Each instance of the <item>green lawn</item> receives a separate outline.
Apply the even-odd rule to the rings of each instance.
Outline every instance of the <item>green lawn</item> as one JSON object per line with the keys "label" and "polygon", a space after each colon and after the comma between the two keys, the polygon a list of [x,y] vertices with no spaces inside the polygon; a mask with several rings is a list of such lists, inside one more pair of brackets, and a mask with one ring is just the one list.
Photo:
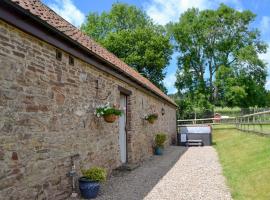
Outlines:
{"label": "green lawn", "polygon": [[227,183],[231,189],[231,192],[234,200],[270,200],[270,137],[264,137],[253,134],[241,132],[234,129],[222,129],[214,130],[213,138],[214,142],[214,147],[218,150],[219,158],[223,168],[223,172],[227,180]]}
{"label": "green lawn", "polygon": [[225,129],[234,129],[237,127],[233,124],[215,124],[217,125],[212,125],[212,127],[214,130]]}

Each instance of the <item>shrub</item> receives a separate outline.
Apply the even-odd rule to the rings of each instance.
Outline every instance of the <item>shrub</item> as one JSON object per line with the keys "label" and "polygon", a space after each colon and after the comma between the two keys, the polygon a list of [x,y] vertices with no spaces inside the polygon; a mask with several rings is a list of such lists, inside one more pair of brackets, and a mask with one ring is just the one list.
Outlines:
{"label": "shrub", "polygon": [[106,179],[107,174],[105,169],[103,168],[97,167],[93,167],[93,168],[86,170],[82,170],[82,173],[85,178],[92,181],[101,182],[105,181]]}
{"label": "shrub", "polygon": [[155,140],[155,147],[157,147],[164,148],[164,144],[166,140],[166,135],[163,133],[158,133],[157,135],[156,133]]}

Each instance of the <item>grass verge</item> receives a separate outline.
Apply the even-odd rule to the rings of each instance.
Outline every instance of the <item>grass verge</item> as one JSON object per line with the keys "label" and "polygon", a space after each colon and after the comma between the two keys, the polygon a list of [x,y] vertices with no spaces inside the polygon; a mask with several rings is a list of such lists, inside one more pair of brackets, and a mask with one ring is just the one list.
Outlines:
{"label": "grass verge", "polygon": [[214,130],[213,139],[215,145],[214,145],[217,150],[219,157],[221,163],[223,168],[223,173],[227,180],[227,183],[231,190],[232,196],[234,200],[270,200],[270,137],[264,137],[249,133],[245,133],[234,129],[225,129],[223,130]]}

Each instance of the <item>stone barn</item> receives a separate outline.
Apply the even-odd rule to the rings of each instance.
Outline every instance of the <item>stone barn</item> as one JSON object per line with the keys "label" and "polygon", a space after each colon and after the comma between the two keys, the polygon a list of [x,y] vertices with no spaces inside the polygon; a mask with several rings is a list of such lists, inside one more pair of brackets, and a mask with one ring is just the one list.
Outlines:
{"label": "stone barn", "polygon": [[[159,132],[165,132],[168,136],[167,146],[174,140],[176,133],[176,104],[152,83],[122,61],[92,40],[78,29],[63,19],[38,0],[0,0],[0,7],[0,150],[0,199],[67,199],[71,192],[71,181],[67,174],[71,169],[72,158],[76,157],[77,173],[82,169],[94,166],[103,166],[110,172],[114,169],[126,163],[138,163],[150,157],[153,153],[152,147],[154,135]],[[124,112],[124,125],[120,126],[122,117],[113,123],[107,123],[101,118],[97,118],[94,113],[97,106],[108,103],[120,105]],[[143,117],[153,112],[158,113],[158,120],[153,124],[148,123]]]}

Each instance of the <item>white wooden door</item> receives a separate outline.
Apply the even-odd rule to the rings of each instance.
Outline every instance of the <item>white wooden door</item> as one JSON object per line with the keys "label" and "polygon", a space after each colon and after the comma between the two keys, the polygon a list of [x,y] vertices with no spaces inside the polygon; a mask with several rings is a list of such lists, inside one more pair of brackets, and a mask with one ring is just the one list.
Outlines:
{"label": "white wooden door", "polygon": [[120,97],[120,107],[123,112],[124,113],[120,116],[119,123],[119,137],[120,155],[120,159],[122,163],[126,163],[127,161],[127,152],[126,147],[127,149],[126,140],[126,98],[127,100],[126,96],[121,94]]}

